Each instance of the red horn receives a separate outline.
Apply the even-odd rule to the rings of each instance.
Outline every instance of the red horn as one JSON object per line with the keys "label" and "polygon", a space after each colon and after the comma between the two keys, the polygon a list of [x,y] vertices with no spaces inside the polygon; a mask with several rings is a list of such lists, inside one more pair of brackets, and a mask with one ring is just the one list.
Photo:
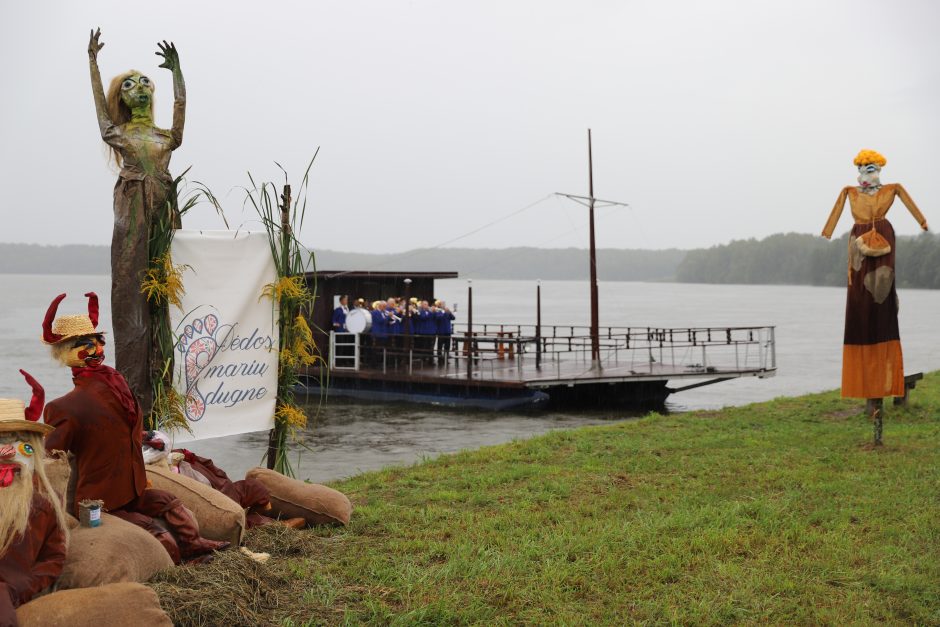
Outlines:
{"label": "red horn", "polygon": [[89,292],[84,295],[89,299],[88,304],[88,314],[93,326],[97,329],[99,317],[99,302],[96,293],[92,292]]}
{"label": "red horn", "polygon": [[39,420],[40,416],[42,415],[45,397],[45,393],[43,388],[35,378],[25,371],[21,369],[19,371],[23,376],[32,389],[32,397],[30,403],[25,410],[25,415],[27,420],[35,422]]}
{"label": "red horn", "polygon": [[54,343],[60,341],[63,336],[53,333],[52,324],[57,312],[58,305],[66,296],[65,292],[56,297],[52,302],[47,310],[43,324],[43,340],[47,343]]}

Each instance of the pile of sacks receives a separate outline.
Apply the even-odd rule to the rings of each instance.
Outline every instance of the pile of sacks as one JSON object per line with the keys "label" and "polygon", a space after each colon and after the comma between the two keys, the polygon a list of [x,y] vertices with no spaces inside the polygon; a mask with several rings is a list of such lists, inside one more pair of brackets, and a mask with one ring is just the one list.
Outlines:
{"label": "pile of sacks", "polygon": [[[39,597],[17,609],[17,617],[21,627],[95,624],[154,625],[172,625],[153,590],[141,584],[161,570],[175,567],[169,555],[159,541],[142,528],[102,512],[100,527],[83,527],[69,515],[70,539],[65,566],[52,594]],[[152,487],[168,491],[181,500],[198,522],[202,537],[230,542],[233,547],[239,545],[254,511],[248,510],[227,495],[161,459],[147,467],[147,477]],[[253,468],[245,477],[260,482],[267,491],[269,504],[263,507],[265,518],[302,520],[299,525],[348,525],[353,507],[346,495],[325,486],[298,481],[264,468]],[[68,502],[71,472],[68,459],[61,457],[46,460],[47,473],[59,497]]]}

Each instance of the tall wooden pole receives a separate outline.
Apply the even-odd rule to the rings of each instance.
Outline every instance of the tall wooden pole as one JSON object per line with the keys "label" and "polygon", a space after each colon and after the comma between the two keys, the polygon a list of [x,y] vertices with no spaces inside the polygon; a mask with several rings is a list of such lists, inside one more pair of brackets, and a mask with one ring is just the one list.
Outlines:
{"label": "tall wooden pole", "polygon": [[[281,238],[281,261],[282,267],[285,271],[289,268],[291,232],[289,210],[291,203],[291,186],[286,184],[283,189],[280,208]],[[275,421],[275,426],[269,433],[269,443],[266,464],[268,469],[274,469],[277,458],[280,453],[279,444],[282,439],[281,435],[286,426]],[[285,329],[284,315],[282,311],[279,315],[279,336],[282,342]]]}
{"label": "tall wooden pole", "polygon": [[410,297],[412,280],[409,278],[404,279],[405,287],[405,295],[404,318],[402,322],[404,326],[404,331],[405,335],[404,346],[404,351],[411,351],[412,347],[412,336],[411,308]]}
{"label": "tall wooden pole", "polygon": [[468,306],[467,323],[468,327],[467,336],[467,379],[472,381],[472,373],[474,352],[473,333],[473,313],[472,290],[472,282],[468,280]]}
{"label": "tall wooden pole", "polygon": [[537,307],[536,328],[535,332],[537,353],[536,351],[536,368],[540,370],[541,364],[541,354],[542,350],[541,341],[541,282],[539,279],[537,286]]}
{"label": "tall wooden pole", "polygon": [[594,194],[591,137],[591,130],[588,128],[589,186],[589,211],[590,233],[590,268],[591,312],[591,326],[590,333],[591,337],[592,365],[597,366],[600,361],[599,336],[599,310],[596,262],[594,211],[595,201]]}

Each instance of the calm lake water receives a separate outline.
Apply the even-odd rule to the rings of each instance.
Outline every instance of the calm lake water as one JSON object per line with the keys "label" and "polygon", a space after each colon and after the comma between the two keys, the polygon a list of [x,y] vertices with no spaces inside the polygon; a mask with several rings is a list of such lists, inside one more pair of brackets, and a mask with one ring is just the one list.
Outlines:
{"label": "calm lake water", "polygon": [[[667,406],[673,411],[735,405],[836,388],[840,384],[841,346],[845,294],[843,288],[601,282],[601,326],[776,326],[778,375],[774,378],[731,381],[674,395]],[[579,412],[497,413],[397,405],[384,406],[332,401],[320,410],[292,457],[300,477],[323,482],[390,465],[411,463],[424,457],[528,437],[545,431],[630,418],[628,414],[609,411]],[[70,291],[61,313],[79,313],[86,305],[82,293],[95,290],[101,298],[101,329],[110,330],[109,276],[1,275],[0,287],[8,296],[0,314],[0,350],[9,357],[7,371],[0,374],[0,397],[28,398],[28,389],[16,370],[24,367],[43,383],[51,400],[72,389],[69,372],[52,361],[39,339],[44,311],[56,293]],[[940,291],[902,289],[900,321],[906,372],[940,370],[940,332],[935,324],[940,307]],[[473,280],[474,322],[532,323],[535,318],[535,282]],[[247,469],[259,463],[266,445],[266,432],[189,443],[188,448],[213,459],[234,478],[240,478]],[[589,324],[589,295],[586,283],[548,281],[542,284],[542,324]],[[436,297],[458,304],[458,321],[464,321],[467,286],[466,280],[439,281]]]}

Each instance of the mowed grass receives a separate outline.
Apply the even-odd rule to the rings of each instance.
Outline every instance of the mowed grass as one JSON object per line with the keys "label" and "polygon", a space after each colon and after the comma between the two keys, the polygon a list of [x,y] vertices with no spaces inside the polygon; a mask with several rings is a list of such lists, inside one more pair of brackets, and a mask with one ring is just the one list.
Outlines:
{"label": "mowed grass", "polygon": [[859,403],[828,393],[722,410],[645,418],[564,432],[434,459],[411,467],[368,473],[334,485],[356,504],[352,524],[345,530],[315,529],[327,550],[315,557],[294,557],[274,565],[305,591],[296,603],[282,605],[269,614],[275,624],[526,624],[725,623],[850,624],[897,623],[940,624],[940,376],[931,373],[918,386],[907,409],[887,406],[884,448],[870,448],[872,428]]}

